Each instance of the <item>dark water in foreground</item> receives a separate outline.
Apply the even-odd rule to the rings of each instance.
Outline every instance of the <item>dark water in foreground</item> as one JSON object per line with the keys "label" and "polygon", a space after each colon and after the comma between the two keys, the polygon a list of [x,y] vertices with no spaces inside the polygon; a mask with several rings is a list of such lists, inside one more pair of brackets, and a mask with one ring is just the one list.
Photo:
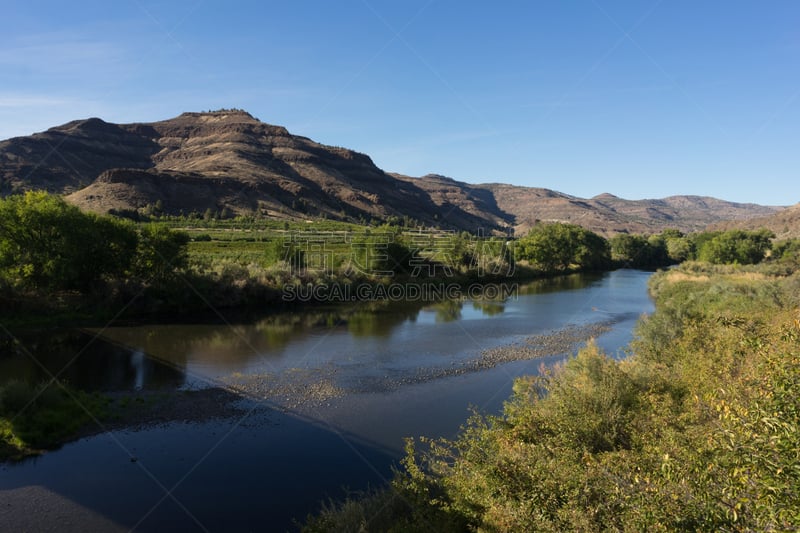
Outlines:
{"label": "dark water in foreground", "polygon": [[[477,357],[482,351],[568,326],[605,322],[612,328],[596,340],[607,353],[617,355],[628,342],[637,317],[653,309],[646,293],[647,272],[622,270],[598,276],[575,276],[533,284],[505,302],[445,302],[428,306],[406,303],[384,306],[361,304],[352,307],[279,314],[243,324],[188,324],[113,328],[83,332],[61,331],[21,336],[33,355],[49,369],[81,387],[100,390],[194,389],[267,377],[281,392],[256,405],[251,400],[242,402],[249,410],[232,419],[190,423],[176,422],[148,428],[117,431],[77,441],[39,458],[0,467],[0,531],[24,524],[32,531],[49,524],[54,530],[139,530],[282,531],[292,528],[292,520],[316,509],[323,498],[344,496],[343,486],[356,489],[380,485],[389,478],[391,465],[402,456],[403,436],[454,436],[473,405],[483,412],[498,412],[511,390],[514,376],[536,373],[539,366],[563,359],[563,353],[531,361],[515,361],[482,371],[425,380],[428,370],[447,369]],[[46,374],[27,354],[0,356],[0,380],[13,376],[36,380]],[[320,384],[336,392],[317,402],[303,403],[309,389]]]}

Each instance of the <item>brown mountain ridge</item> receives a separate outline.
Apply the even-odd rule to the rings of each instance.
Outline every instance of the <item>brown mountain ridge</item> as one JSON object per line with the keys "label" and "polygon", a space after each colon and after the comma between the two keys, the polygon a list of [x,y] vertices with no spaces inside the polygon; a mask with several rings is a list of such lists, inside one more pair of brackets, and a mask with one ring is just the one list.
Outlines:
{"label": "brown mountain ridge", "polygon": [[670,227],[687,231],[696,230],[721,221],[746,219],[773,214],[780,208],[734,203],[707,197],[676,196],[660,200],[626,200],[607,193],[587,200],[547,189],[493,183],[473,185],[434,174],[416,178],[384,172],[367,155],[343,148],[323,145],[288,132],[285,128],[264,123],[241,109],[184,113],[172,119],[150,123],[112,124],[97,118],[73,121],[30,136],[0,141],[0,196],[30,190],[44,190],[65,195],[70,202],[92,211],[135,210],[157,204],[170,214],[226,210],[238,214],[250,214],[289,219],[325,218],[351,221],[408,217],[424,224],[453,229],[523,232],[538,221],[563,221],[578,224],[605,235],[621,232],[651,233]]}
{"label": "brown mountain ridge", "polygon": [[764,228],[771,230],[776,235],[777,239],[800,238],[800,202],[790,207],[767,216],[752,218],[744,220],[733,220],[720,222],[713,225],[708,229],[715,230],[729,230],[733,229],[754,230]]}

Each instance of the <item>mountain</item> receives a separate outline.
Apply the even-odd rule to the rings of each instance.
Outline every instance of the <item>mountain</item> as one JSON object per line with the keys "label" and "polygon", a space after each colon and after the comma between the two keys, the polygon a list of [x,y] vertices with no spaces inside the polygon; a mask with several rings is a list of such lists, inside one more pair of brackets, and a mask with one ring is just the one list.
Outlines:
{"label": "mountain", "polygon": [[[0,192],[6,194],[32,189],[68,194],[68,200],[86,209],[103,212],[113,209],[138,209],[158,203],[169,214],[228,209],[239,214],[256,212],[277,217],[295,218],[322,217],[351,220],[408,216],[428,224],[437,224],[439,209],[424,191],[410,183],[396,180],[375,166],[368,156],[347,149],[322,145],[304,137],[292,135],[284,128],[263,123],[242,110],[201,113],[185,113],[173,119],[152,123],[110,124],[96,118],[71,122],[31,136],[11,139],[0,143]],[[485,225],[485,221],[455,209],[453,227],[473,229]]]}
{"label": "mountain", "polygon": [[459,206],[462,210],[489,220],[500,227],[511,226],[517,235],[526,233],[535,223],[556,221],[577,224],[605,236],[621,233],[656,233],[670,227],[687,232],[701,230],[716,222],[727,220],[741,220],[775,213],[779,208],[729,202],[709,197],[687,196],[674,196],[663,199],[643,200],[626,200],[608,193],[585,199],[544,188],[526,187],[498,183],[471,185],[436,175],[429,175],[417,178],[394,175],[400,179],[411,181],[429,193],[438,206]]}
{"label": "mountain", "polygon": [[619,233],[656,233],[668,228],[674,228],[686,232],[701,230],[711,224],[724,220],[738,220],[775,213],[778,208],[730,202],[709,197],[687,196],[673,196],[661,199],[628,200],[606,193],[588,199],[584,199],[545,189],[537,189],[501,184],[489,184],[484,187],[492,191],[499,207],[515,216],[517,233],[523,233],[538,221],[559,221],[577,224],[603,235]]}
{"label": "mountain", "polygon": [[754,230],[764,228],[768,229],[775,233],[778,239],[796,238],[800,238],[800,202],[788,208],[767,216],[752,218],[745,220],[719,222],[709,227],[710,230],[729,230],[733,229]]}
{"label": "mountain", "polygon": [[558,220],[579,224],[605,235],[620,232],[656,232],[668,227],[691,231],[722,220],[741,219],[772,214],[776,208],[726,202],[712,198],[685,197],[632,201],[605,194],[587,200],[547,189],[498,184],[472,185],[434,174],[417,178],[384,172],[366,155],[344,148],[324,145],[290,133],[281,126],[267,124],[240,110],[222,110],[202,113],[190,112],[168,120],[149,123],[111,124],[97,118],[73,121],[30,136],[0,141],[0,195],[39,189],[66,195],[70,202],[92,211],[135,210],[158,204],[167,214],[218,211],[292,219],[323,218],[351,221],[408,217],[423,223],[453,229],[522,232],[538,221]]}
{"label": "mountain", "polygon": [[153,166],[153,158],[162,148],[153,140],[159,135],[150,128],[136,125],[126,127],[107,123],[97,118],[77,120],[28,137],[19,137],[0,142],[0,195],[32,189],[41,189],[57,193],[70,193],[91,184],[100,173],[108,169],[117,167],[148,168]]}
{"label": "mountain", "polygon": [[435,174],[430,174],[417,178],[394,173],[392,176],[401,181],[407,182],[425,191],[438,208],[442,219],[452,220],[463,212],[486,221],[483,228],[512,228],[515,220],[514,214],[506,211],[500,207],[491,191],[479,185],[472,185],[457,181],[451,178]]}

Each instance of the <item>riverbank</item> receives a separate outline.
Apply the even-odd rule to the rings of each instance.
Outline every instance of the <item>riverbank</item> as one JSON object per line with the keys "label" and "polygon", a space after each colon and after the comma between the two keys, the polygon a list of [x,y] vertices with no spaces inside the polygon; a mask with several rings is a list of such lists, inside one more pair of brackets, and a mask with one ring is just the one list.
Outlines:
{"label": "riverbank", "polygon": [[[236,403],[242,398],[228,390],[216,387],[190,391],[149,391],[88,394],[52,384],[45,393],[29,388],[24,393],[9,391],[9,385],[0,389],[4,411],[0,417],[0,461],[17,461],[47,453],[76,440],[109,432],[137,430],[155,425],[179,422],[192,423],[241,416],[245,409]],[[12,395],[25,397],[14,401],[13,410],[8,398]],[[20,385],[15,381],[10,387],[21,389]]]}
{"label": "riverbank", "polygon": [[395,529],[552,531],[599,530],[678,530],[787,531],[796,529],[800,509],[798,455],[800,436],[796,392],[800,378],[800,273],[795,265],[750,267],[692,264],[653,277],[649,288],[656,299],[656,311],[638,325],[637,338],[630,346],[633,356],[620,362],[610,359],[592,343],[564,365],[541,376],[518,379],[501,416],[475,416],[454,439],[422,438],[411,445],[389,488],[327,506],[307,523],[306,531],[342,531],[368,524],[369,530],[380,531]]}

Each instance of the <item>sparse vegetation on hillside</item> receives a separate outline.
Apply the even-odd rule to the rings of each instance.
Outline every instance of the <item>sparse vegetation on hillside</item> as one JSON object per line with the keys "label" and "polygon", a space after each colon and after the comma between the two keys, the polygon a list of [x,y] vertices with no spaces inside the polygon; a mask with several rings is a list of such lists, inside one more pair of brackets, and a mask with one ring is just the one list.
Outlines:
{"label": "sparse vegetation on hillside", "polygon": [[749,231],[763,229],[767,229],[775,234],[780,239],[795,239],[800,238],[800,204],[796,204],[767,216],[763,216],[752,218],[745,220],[732,220],[718,223],[709,228],[710,230],[721,231],[726,231],[735,229]]}

